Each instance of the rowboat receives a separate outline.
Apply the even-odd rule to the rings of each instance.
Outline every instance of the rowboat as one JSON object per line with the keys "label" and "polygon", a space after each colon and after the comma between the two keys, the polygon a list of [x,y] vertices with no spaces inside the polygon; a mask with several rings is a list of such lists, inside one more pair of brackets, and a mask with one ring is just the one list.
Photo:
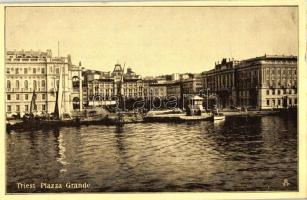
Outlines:
{"label": "rowboat", "polygon": [[215,115],[214,113],[212,117],[213,121],[224,121],[225,119],[225,115],[222,113],[216,113]]}

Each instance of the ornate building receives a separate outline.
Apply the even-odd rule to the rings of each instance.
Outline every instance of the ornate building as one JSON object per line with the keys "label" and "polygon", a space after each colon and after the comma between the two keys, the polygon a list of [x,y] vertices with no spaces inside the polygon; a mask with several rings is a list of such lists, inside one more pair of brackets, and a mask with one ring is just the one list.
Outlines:
{"label": "ornate building", "polygon": [[144,97],[144,85],[141,76],[133,72],[131,68],[127,68],[127,72],[125,74],[124,70],[120,64],[116,64],[114,68],[113,72],[103,72],[99,71],[89,70],[83,72],[84,79],[83,90],[87,95],[84,95],[83,98],[86,105],[92,105],[94,100],[99,102],[103,104],[104,101],[111,100],[115,100],[121,95],[126,99]]}
{"label": "ornate building", "polygon": [[[39,113],[45,112],[50,113],[54,112],[56,99],[56,90],[62,90],[61,108],[64,112],[68,113],[81,104],[80,100],[82,96],[82,91],[80,86],[82,82],[80,66],[72,66],[70,56],[64,57],[53,57],[50,49],[45,52],[37,51],[6,51],[6,114],[20,114],[29,113],[31,109]],[[31,102],[33,94],[35,95],[35,104],[32,109]],[[73,106],[73,98],[75,102],[75,106]],[[80,101],[78,103],[76,98]]]}
{"label": "ornate building", "polygon": [[219,107],[240,106],[244,106],[261,109],[282,108],[297,105],[297,56],[275,56],[265,55],[265,56],[253,58],[241,61],[229,60],[223,59],[222,62],[215,65],[215,69],[203,73],[203,84],[204,90],[208,90],[217,97]]}

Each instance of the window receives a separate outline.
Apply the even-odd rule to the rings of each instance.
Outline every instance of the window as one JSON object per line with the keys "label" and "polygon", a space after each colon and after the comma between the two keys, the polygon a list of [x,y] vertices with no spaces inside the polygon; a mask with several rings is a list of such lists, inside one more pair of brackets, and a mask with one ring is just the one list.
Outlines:
{"label": "window", "polygon": [[46,105],[44,104],[42,104],[42,110],[45,111],[46,109]]}
{"label": "window", "polygon": [[297,99],[295,97],[294,102],[295,106],[297,103]]}
{"label": "window", "polygon": [[36,68],[33,68],[33,74],[36,74]]}
{"label": "window", "polygon": [[7,108],[7,112],[11,112],[11,105],[8,105]]}
{"label": "window", "polygon": [[11,100],[11,95],[8,94],[7,96],[7,100]]}
{"label": "window", "polygon": [[57,74],[61,73],[59,72],[59,68],[56,68],[56,74]]}
{"label": "window", "polygon": [[16,80],[16,89],[19,89],[20,85],[19,84],[19,80]]}
{"label": "window", "polygon": [[25,105],[25,110],[26,112],[29,111],[29,106],[27,105]]}
{"label": "window", "polygon": [[20,105],[16,105],[16,111],[19,112],[20,112]]}
{"label": "window", "polygon": [[42,74],[45,74],[45,68],[42,68],[41,71]]}
{"label": "window", "polygon": [[292,89],[290,89],[289,92],[289,94],[292,94]]}
{"label": "window", "polygon": [[26,79],[24,82],[24,88],[27,89],[28,89],[28,81]]}
{"label": "window", "polygon": [[28,69],[26,68],[24,68],[24,74],[27,74],[28,73]]}
{"label": "window", "polygon": [[281,101],[282,100],[278,99],[278,105],[281,105]]}
{"label": "window", "polygon": [[273,106],[275,106],[275,99],[273,99],[272,102]]}
{"label": "window", "polygon": [[41,87],[43,87],[44,89],[45,85],[45,80],[42,80],[41,83]]}
{"label": "window", "polygon": [[20,98],[19,94],[16,94],[16,100],[19,100]]}
{"label": "window", "polygon": [[11,88],[11,84],[10,80],[7,80],[7,88],[10,89]]}
{"label": "window", "polygon": [[19,74],[19,68],[15,68],[15,74]]}
{"label": "window", "polygon": [[46,95],[44,94],[42,94],[42,100],[45,100],[46,99]]}
{"label": "window", "polygon": [[270,104],[270,100],[267,100],[267,106],[271,105]]}
{"label": "window", "polygon": [[289,99],[289,105],[292,105],[292,99]]}
{"label": "window", "polygon": [[272,90],[272,95],[275,95],[275,89]]}
{"label": "window", "polygon": [[269,95],[269,90],[266,90],[266,94]]}
{"label": "window", "polygon": [[10,74],[10,68],[6,68],[6,73],[9,74]]}
{"label": "window", "polygon": [[280,90],[278,90],[278,95],[280,95]]}
{"label": "window", "polygon": [[28,94],[25,94],[25,100],[28,100]]}

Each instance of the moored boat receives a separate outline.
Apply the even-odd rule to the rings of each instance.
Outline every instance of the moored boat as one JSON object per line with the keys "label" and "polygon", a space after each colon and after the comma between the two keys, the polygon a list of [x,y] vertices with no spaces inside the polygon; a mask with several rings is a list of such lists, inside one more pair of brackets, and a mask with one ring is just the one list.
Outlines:
{"label": "moored boat", "polygon": [[215,121],[224,121],[225,119],[225,115],[222,113],[216,113],[218,114],[213,114],[212,118],[214,122]]}

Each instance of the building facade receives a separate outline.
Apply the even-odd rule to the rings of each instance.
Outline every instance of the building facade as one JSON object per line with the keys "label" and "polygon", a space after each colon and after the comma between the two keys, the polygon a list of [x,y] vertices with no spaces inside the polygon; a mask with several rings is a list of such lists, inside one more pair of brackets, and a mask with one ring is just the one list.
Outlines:
{"label": "building facade", "polygon": [[182,90],[183,94],[189,95],[193,95],[198,94],[202,91],[203,88],[202,77],[200,74],[190,74],[190,76],[184,79],[183,77],[180,81],[182,82]]}
{"label": "building facade", "polygon": [[240,106],[244,106],[259,109],[286,108],[288,107],[297,106],[297,56],[275,56],[265,55],[265,56],[253,58],[241,61],[229,60],[223,59],[222,62],[215,65],[215,69],[203,73],[203,86],[204,90],[208,90],[217,97],[219,107]]}
{"label": "building facade", "polygon": [[[73,80],[80,85],[82,80],[81,76],[81,72],[78,67],[72,65],[70,56],[64,57],[53,57],[50,49],[45,52],[37,51],[23,51],[6,51],[6,62],[5,66],[6,70],[6,112],[8,115],[15,114],[21,114],[29,113],[31,109],[37,113],[53,113],[55,109],[56,93],[61,85],[62,98],[61,105],[60,105],[64,112],[68,113],[73,110],[73,98],[76,97],[80,98],[82,94],[80,87],[75,87],[73,92]],[[32,96],[35,95],[35,105],[31,107]]]}
{"label": "building facade", "polygon": [[131,68],[127,68],[126,74],[120,64],[116,64],[112,72],[103,72],[99,71],[89,70],[83,72],[84,79],[83,90],[84,95],[83,96],[84,101],[85,105],[93,105],[93,100],[97,102],[98,101],[103,104],[104,101],[111,100],[115,100],[121,95],[124,99],[135,98],[144,98],[144,85],[141,76],[133,72]]}
{"label": "building facade", "polygon": [[167,86],[167,96],[169,97],[173,96],[171,97],[177,97],[175,98],[180,99],[181,97],[181,85],[180,81],[172,81],[174,82],[169,82]]}

